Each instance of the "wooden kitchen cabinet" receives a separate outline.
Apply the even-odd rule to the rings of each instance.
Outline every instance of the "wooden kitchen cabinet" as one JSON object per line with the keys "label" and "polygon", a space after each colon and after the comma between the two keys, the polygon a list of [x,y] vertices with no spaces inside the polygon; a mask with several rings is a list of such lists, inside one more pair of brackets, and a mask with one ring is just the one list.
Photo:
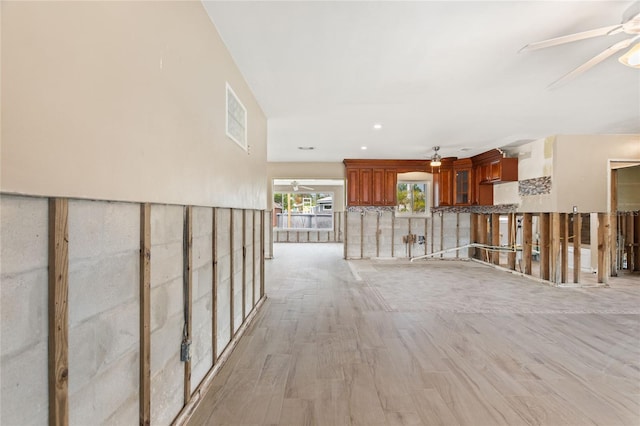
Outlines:
{"label": "wooden kitchen cabinet", "polygon": [[453,167],[454,171],[453,178],[453,199],[454,205],[469,205],[472,203],[473,187],[473,164],[471,160],[467,158],[454,161]]}
{"label": "wooden kitchen cabinet", "polygon": [[347,206],[395,206],[397,202],[397,172],[425,171],[427,167],[427,160],[380,160],[346,159],[343,162],[346,168]]}
{"label": "wooden kitchen cabinet", "polygon": [[372,204],[382,206],[395,206],[397,197],[397,174],[396,169],[372,169]]}

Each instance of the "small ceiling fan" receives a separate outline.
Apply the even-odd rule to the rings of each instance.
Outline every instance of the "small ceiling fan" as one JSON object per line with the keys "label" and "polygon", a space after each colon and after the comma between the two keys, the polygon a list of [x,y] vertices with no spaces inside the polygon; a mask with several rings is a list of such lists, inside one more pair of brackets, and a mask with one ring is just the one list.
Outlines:
{"label": "small ceiling fan", "polygon": [[315,189],[307,186],[301,185],[295,180],[294,179],[291,183],[291,185],[294,191],[298,191],[300,189],[304,189],[313,191]]}
{"label": "small ceiling fan", "polygon": [[602,36],[608,36],[623,33],[633,36],[616,43],[606,49],[583,64],[563,76],[549,85],[549,88],[554,88],[586,71],[614,54],[623,50],[635,43],[637,43],[619,58],[620,62],[628,66],[640,69],[640,1],[635,1],[623,14],[621,24],[612,25],[532,43],[523,47],[519,52],[531,51],[550,47],[590,38]]}

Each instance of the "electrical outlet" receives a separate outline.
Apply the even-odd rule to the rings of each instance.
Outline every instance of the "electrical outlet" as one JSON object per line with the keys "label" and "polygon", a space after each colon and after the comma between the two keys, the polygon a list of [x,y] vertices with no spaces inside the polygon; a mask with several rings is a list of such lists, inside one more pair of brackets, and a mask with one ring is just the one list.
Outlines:
{"label": "electrical outlet", "polygon": [[181,346],[181,353],[180,358],[181,362],[187,362],[191,360],[190,349],[191,341],[187,340],[183,340]]}

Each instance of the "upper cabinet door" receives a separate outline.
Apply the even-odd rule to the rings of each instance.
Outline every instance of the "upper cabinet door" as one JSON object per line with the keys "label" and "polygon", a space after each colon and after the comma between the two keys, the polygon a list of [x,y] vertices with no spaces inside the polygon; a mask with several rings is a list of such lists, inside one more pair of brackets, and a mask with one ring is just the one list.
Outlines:
{"label": "upper cabinet door", "polygon": [[372,169],[364,168],[360,170],[360,205],[373,205],[372,194],[373,196],[372,185],[373,180],[372,177]]}
{"label": "upper cabinet door", "polygon": [[395,206],[397,203],[397,173],[396,169],[385,169],[384,188],[384,197],[386,206]]}
{"label": "upper cabinet door", "polygon": [[386,205],[385,182],[385,169],[372,169],[372,192],[372,201],[373,205],[380,205],[378,206]]}
{"label": "upper cabinet door", "polygon": [[359,180],[360,173],[360,169],[347,169],[347,205],[352,206],[359,205],[360,178]]}

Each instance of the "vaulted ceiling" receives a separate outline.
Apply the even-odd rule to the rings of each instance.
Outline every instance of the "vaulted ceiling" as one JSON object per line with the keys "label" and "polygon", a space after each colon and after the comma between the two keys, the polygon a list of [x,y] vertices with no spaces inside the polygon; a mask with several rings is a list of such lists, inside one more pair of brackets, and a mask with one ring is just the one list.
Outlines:
{"label": "vaulted ceiling", "polygon": [[624,33],[593,38],[535,51],[518,53],[528,43],[620,23],[624,12],[633,4],[627,1],[505,1],[343,2],[206,1],[202,2],[268,118],[268,161],[341,161],[345,158],[388,158],[419,159],[429,157],[437,144],[443,156],[467,157],[491,148],[502,147],[556,134],[640,133],[640,70],[621,65],[616,54],[576,78],[552,89],[548,85],[615,43],[631,37]]}

